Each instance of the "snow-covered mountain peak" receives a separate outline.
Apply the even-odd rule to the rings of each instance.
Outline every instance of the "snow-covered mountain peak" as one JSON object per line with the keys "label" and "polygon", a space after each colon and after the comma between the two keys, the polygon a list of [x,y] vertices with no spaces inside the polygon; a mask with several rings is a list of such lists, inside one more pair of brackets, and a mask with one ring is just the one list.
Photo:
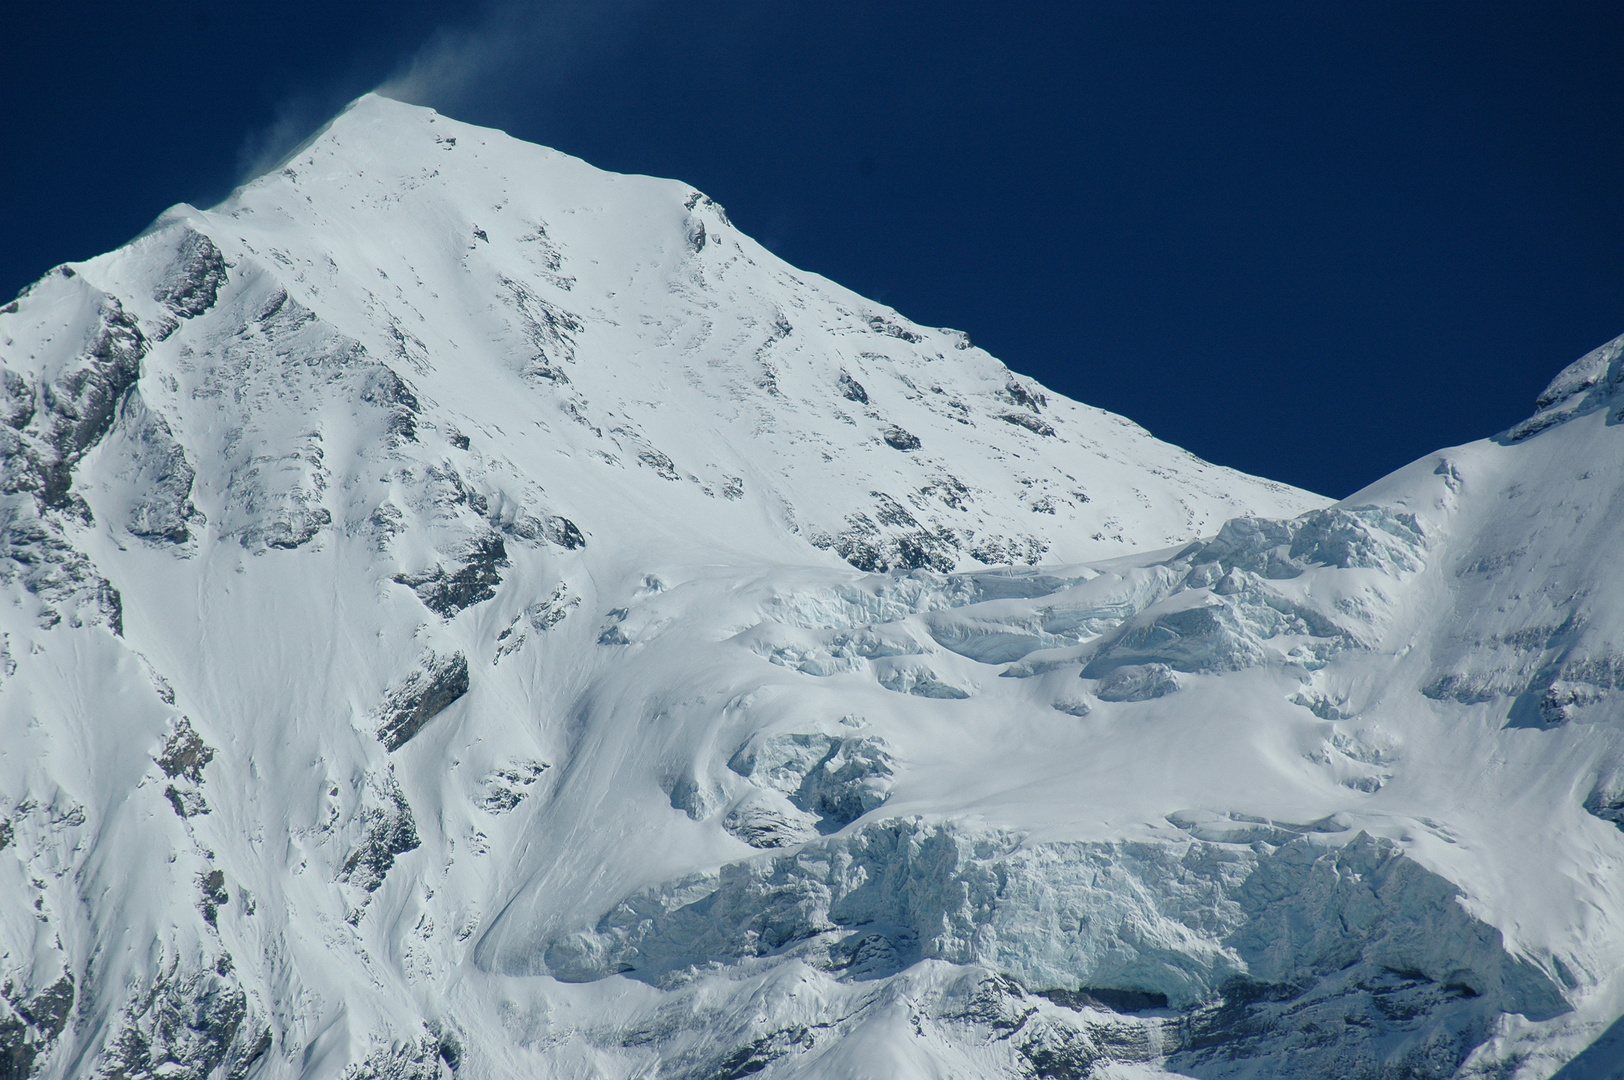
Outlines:
{"label": "snow-covered mountain peak", "polygon": [[[794,270],[737,231],[713,201],[677,182],[603,173],[571,157],[373,95],[360,99],[282,168],[251,183],[210,213],[179,207],[128,249],[82,268],[87,277],[119,295],[168,350],[184,350],[257,316],[236,299],[243,289],[284,290],[299,309],[402,377],[444,438],[473,438],[472,453],[514,459],[561,453],[579,465],[559,481],[559,501],[596,503],[605,484],[666,505],[670,528],[699,522],[705,545],[727,535],[751,551],[793,535],[870,570],[1091,557],[1183,541],[1242,511],[1288,515],[1318,502],[1311,496],[1203,463],[1111,415],[1065,400],[1012,373],[957,332],[924,328],[820,278]],[[585,530],[637,528],[597,507],[568,514]],[[217,292],[233,324],[208,313]],[[651,507],[640,502],[632,518],[647,522]]]}
{"label": "snow-covered mountain peak", "polygon": [[528,1077],[1507,1077],[1542,1080],[1623,1013],[1624,579],[1617,341],[1559,375],[1531,421],[1496,438],[1430,455],[1339,504],[1204,463],[1115,416],[1060,398],[969,344],[787,265],[737,231],[717,204],[677,182],[605,173],[556,152],[368,95],[286,162],[209,211],[180,205],[119,251],[54,270],[0,312],[0,318],[0,1076],[392,1080]]}

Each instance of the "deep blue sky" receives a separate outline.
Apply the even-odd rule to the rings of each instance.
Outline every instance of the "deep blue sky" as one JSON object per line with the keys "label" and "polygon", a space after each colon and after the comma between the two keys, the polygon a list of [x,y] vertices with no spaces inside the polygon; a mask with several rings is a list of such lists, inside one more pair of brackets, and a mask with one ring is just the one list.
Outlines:
{"label": "deep blue sky", "polygon": [[54,264],[118,246],[174,201],[209,204],[352,97],[386,80],[448,114],[558,147],[606,168],[682,177],[726,204],[734,221],[780,254],[930,324],[959,327],[1012,366],[1071,396],[1117,411],[1207,458],[1339,496],[1434,448],[1487,435],[1527,415],[1537,390],[1565,363],[1624,329],[1624,6],[1616,3],[1041,3],[651,2],[428,4],[405,0],[241,5],[193,2],[9,4],[0,38],[0,294],[10,295]]}

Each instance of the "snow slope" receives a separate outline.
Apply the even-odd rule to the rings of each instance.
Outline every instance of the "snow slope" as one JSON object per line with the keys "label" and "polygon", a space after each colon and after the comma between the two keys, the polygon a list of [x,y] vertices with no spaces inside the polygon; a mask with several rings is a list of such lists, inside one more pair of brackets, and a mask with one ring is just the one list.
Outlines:
{"label": "snow slope", "polygon": [[52,272],[0,312],[5,513],[0,691],[0,1076],[341,1077],[1550,1076],[1624,1015],[1619,864],[1624,852],[1624,613],[1620,341],[1568,368],[1518,429],[1422,460],[1340,504],[1213,466],[1011,373],[956,332],[927,328],[782,262],[736,231],[715,203],[675,182],[605,173],[555,152],[369,95],[289,160],[209,212],[178,206],[124,249]]}

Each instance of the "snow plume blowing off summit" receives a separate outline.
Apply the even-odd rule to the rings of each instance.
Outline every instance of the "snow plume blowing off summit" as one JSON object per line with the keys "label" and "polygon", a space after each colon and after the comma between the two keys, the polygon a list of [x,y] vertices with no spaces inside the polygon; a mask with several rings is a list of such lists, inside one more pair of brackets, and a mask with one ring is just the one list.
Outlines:
{"label": "snow plume blowing off summit", "polygon": [[121,250],[54,270],[0,311],[3,544],[0,655],[0,1078],[861,1077],[1537,1078],[1600,1074],[1624,1009],[1624,575],[1624,338],[1561,372],[1523,425],[1416,462],[1341,503],[1217,467],[1011,372],[956,331],[926,327],[771,256],[705,195],[672,181],[604,173],[568,156],[369,94],[287,161],[208,212],[179,205]]}

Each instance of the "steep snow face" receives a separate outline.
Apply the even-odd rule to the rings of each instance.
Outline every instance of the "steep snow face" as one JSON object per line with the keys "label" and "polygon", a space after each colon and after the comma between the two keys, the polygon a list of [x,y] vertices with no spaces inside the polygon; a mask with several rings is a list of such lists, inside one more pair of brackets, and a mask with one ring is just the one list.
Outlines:
{"label": "steep snow face", "polygon": [[1204,464],[1118,418],[1056,397],[968,344],[787,266],[734,230],[715,203],[674,182],[602,173],[564,155],[368,96],[289,162],[210,212],[180,206],[119,252],[56,270],[0,312],[0,440],[4,440],[0,636],[0,1076],[366,1077],[1547,1076],[1624,1013],[1619,883],[1624,802],[1620,341],[1559,375],[1530,421],[1493,440],[1428,457],[1341,504]]}
{"label": "steep snow face", "polygon": [[[789,267],[733,228],[720,206],[678,182],[603,173],[567,156],[383,99],[367,97],[336,121],[301,155],[207,214],[177,207],[145,238],[83,272],[127,301],[165,357],[201,356],[200,378],[255,383],[244,340],[266,344],[272,360],[310,351],[389,367],[425,403],[424,453],[504,460],[564,506],[587,537],[638,528],[652,503],[681,542],[748,552],[828,549],[862,569],[956,569],[987,563],[1088,559],[1181,542],[1243,512],[1290,514],[1319,503],[1302,492],[1205,464],[1115,416],[1063,399],[1012,373],[957,332],[921,327],[832,283]],[[340,436],[308,422],[311,453]],[[332,398],[286,384],[274,392],[303,401]]]}

